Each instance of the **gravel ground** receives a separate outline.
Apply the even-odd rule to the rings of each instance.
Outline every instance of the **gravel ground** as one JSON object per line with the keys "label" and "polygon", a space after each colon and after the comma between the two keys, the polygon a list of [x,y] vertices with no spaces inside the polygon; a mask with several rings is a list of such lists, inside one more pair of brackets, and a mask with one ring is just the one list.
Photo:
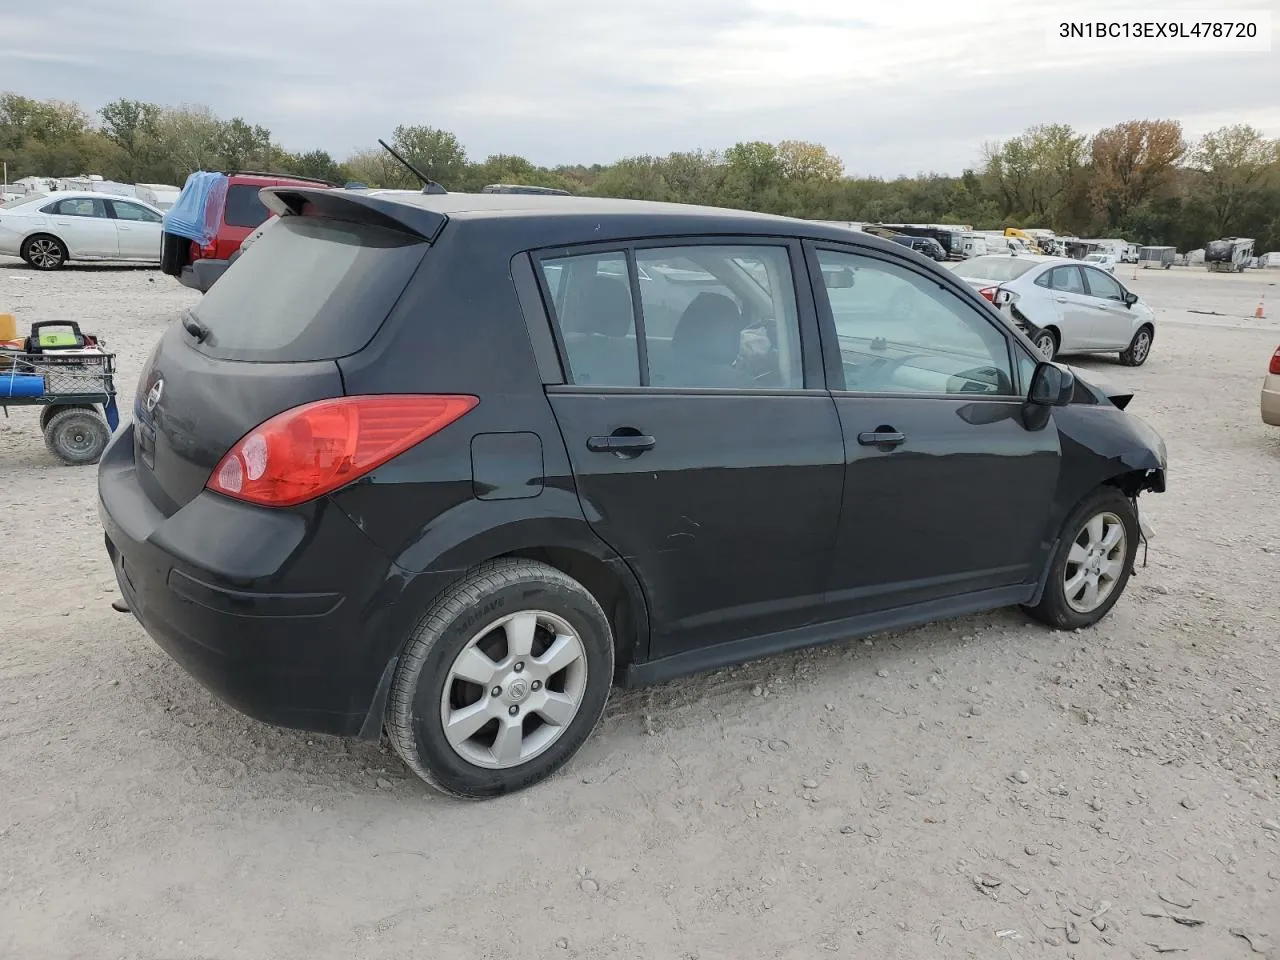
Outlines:
{"label": "gravel ground", "polygon": [[[107,602],[116,594],[96,518],[93,469],[60,467],[44,449],[30,409],[0,421],[7,624],[0,647],[0,956],[20,958],[621,957],[1151,957],[1178,948],[1193,958],[1245,958],[1280,949],[1280,711],[1280,511],[1276,511],[1280,432],[1261,425],[1257,398],[1264,366],[1280,339],[1277,323],[1250,319],[1263,292],[1280,315],[1279,272],[1211,276],[1198,269],[1119,273],[1158,309],[1162,323],[1149,364],[1133,371],[1099,358],[1082,364],[1138,391],[1132,408],[1168,439],[1171,491],[1143,503],[1157,537],[1123,601],[1096,630],[1051,634],[1011,610],[781,657],[614,698],[602,727],[565,772],[532,792],[484,804],[449,803],[427,792],[386,749],[264,727],[217,703]],[[0,259],[0,311],[32,319],[77,319],[119,351],[123,395],[131,398],[138,369],[161,329],[196,296],[153,270],[79,266],[45,276]]]}

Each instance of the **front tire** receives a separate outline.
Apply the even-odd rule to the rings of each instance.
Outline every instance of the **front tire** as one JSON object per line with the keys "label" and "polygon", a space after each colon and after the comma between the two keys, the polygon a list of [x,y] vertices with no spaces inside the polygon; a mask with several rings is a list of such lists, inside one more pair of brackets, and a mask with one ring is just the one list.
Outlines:
{"label": "front tire", "polygon": [[611,688],[614,668],[613,636],[608,619],[591,592],[565,573],[540,562],[510,558],[483,563],[435,601],[417,626],[401,658],[392,685],[386,720],[391,742],[403,761],[429,785],[448,795],[468,799],[489,798],[524,789],[552,775],[578,751],[601,717]]}
{"label": "front tire", "polygon": [[35,269],[46,271],[60,269],[68,258],[66,247],[58,238],[47,234],[40,234],[27,238],[21,249],[22,259]]}
{"label": "front tire", "polygon": [[1055,629],[1076,629],[1093,625],[1104,617],[1121,597],[1131,573],[1141,533],[1135,506],[1120,490],[1103,486],[1075,508],[1065,522],[1040,601],[1035,606],[1023,608],[1035,619]]}
{"label": "front tire", "polygon": [[1119,354],[1119,360],[1124,366],[1137,367],[1143,365],[1148,358],[1153,340],[1153,331],[1150,326],[1144,324],[1135,334],[1129,346]]}

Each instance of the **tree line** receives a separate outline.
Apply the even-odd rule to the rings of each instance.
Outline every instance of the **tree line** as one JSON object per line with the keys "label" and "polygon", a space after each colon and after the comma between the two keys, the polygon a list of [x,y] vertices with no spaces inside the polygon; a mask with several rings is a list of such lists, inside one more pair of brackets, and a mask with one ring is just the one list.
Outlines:
{"label": "tree line", "polygon": [[[1231,124],[1190,141],[1177,120],[1131,120],[1087,134],[1065,124],[1037,124],[1010,140],[985,143],[973,166],[957,176],[930,173],[886,179],[853,175],[823,145],[800,141],[738,143],[726,149],[628,157],[611,164],[539,166],[518,155],[499,154],[473,160],[453,132],[424,125],[402,125],[393,130],[392,145],[424,173],[451,190],[470,191],[497,182],[558,187],[577,194],[730,206],[811,219],[972,224],[976,228],[1047,227],[1063,235],[1123,237],[1133,242],[1173,245],[1184,251],[1226,235],[1255,237],[1260,251],[1280,250],[1280,143],[1247,124]],[[415,178],[379,146],[339,160],[320,149],[296,154],[278,145],[267,128],[236,117],[225,121],[205,106],[168,106],[127,99],[114,100],[92,116],[77,104],[4,93],[0,95],[0,160],[7,161],[10,180],[29,175],[64,177],[96,172],[109,180],[181,184],[192,170],[254,169],[393,188],[417,187]]]}

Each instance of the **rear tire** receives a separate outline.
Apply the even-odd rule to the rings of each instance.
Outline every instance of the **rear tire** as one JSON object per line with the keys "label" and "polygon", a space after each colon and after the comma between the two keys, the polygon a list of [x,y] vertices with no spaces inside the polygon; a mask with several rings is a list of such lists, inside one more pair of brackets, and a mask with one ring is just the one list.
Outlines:
{"label": "rear tire", "polygon": [[49,417],[44,429],[45,442],[50,452],[69,465],[84,465],[97,463],[110,440],[111,430],[105,418],[97,410],[80,407],[60,408]]}
{"label": "rear tire", "polygon": [[1119,354],[1120,361],[1123,365],[1133,367],[1141,366],[1148,359],[1153,339],[1153,329],[1148,325],[1144,324],[1135,334],[1129,346]]}
{"label": "rear tire", "polygon": [[417,625],[395,671],[385,722],[395,751],[418,776],[438,791],[457,798],[478,799],[494,797],[529,787],[552,775],[576,753],[598,723],[611,689],[614,669],[613,640],[609,620],[589,590],[563,572],[540,562],[511,558],[483,563],[436,600]]}
{"label": "rear tire", "polygon": [[1046,328],[1037,331],[1032,339],[1033,344],[1043,360],[1051,361],[1056,357],[1060,343],[1057,334],[1051,329]]}
{"label": "rear tire", "polygon": [[1136,511],[1132,502],[1119,489],[1104,486],[1092,493],[1073,510],[1065,522],[1040,601],[1024,608],[1031,617],[1053,628],[1063,630],[1090,626],[1103,618],[1121,597],[1131,573],[1141,533]]}
{"label": "rear tire", "polygon": [[48,234],[37,234],[24,241],[21,250],[22,259],[30,266],[37,270],[49,271],[61,268],[68,258],[66,246],[58,238]]}

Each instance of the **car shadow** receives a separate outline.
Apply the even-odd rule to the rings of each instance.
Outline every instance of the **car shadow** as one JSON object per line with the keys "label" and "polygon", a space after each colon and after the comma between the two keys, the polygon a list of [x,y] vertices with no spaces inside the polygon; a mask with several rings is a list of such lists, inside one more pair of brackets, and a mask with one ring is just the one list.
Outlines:
{"label": "car shadow", "polygon": [[34,269],[21,260],[0,261],[0,270],[21,271],[30,274],[54,274],[67,272],[78,273],[94,273],[159,271],[159,264],[109,261],[99,262],[88,262],[70,261],[55,271],[42,271]]}
{"label": "car shadow", "polygon": [[[924,625],[910,630],[837,641],[638,689],[615,688],[597,730],[556,779],[581,777],[585,771],[627,755],[631,767],[664,754],[671,748],[653,736],[657,731],[679,737],[714,722],[731,726],[752,722],[756,704],[771,698],[810,699],[816,708],[854,692],[876,698],[892,694],[883,677],[925,676],[918,663],[952,659],[957,649],[985,642],[1003,646],[1014,636],[1031,647],[1052,645],[1052,632],[1034,625],[1014,607]],[[282,779],[294,780],[298,800],[322,792],[336,798],[387,796],[452,804],[456,802],[434,792],[403,764],[383,735],[379,742],[358,741],[275,727],[249,718],[215,698],[130,622],[126,629],[145,645],[132,649],[146,664],[129,680],[137,712],[148,715],[148,734],[184,756],[187,784],[265,796],[279,789]],[[122,737],[142,719],[117,717]],[[965,702],[982,698],[955,692]]]}

